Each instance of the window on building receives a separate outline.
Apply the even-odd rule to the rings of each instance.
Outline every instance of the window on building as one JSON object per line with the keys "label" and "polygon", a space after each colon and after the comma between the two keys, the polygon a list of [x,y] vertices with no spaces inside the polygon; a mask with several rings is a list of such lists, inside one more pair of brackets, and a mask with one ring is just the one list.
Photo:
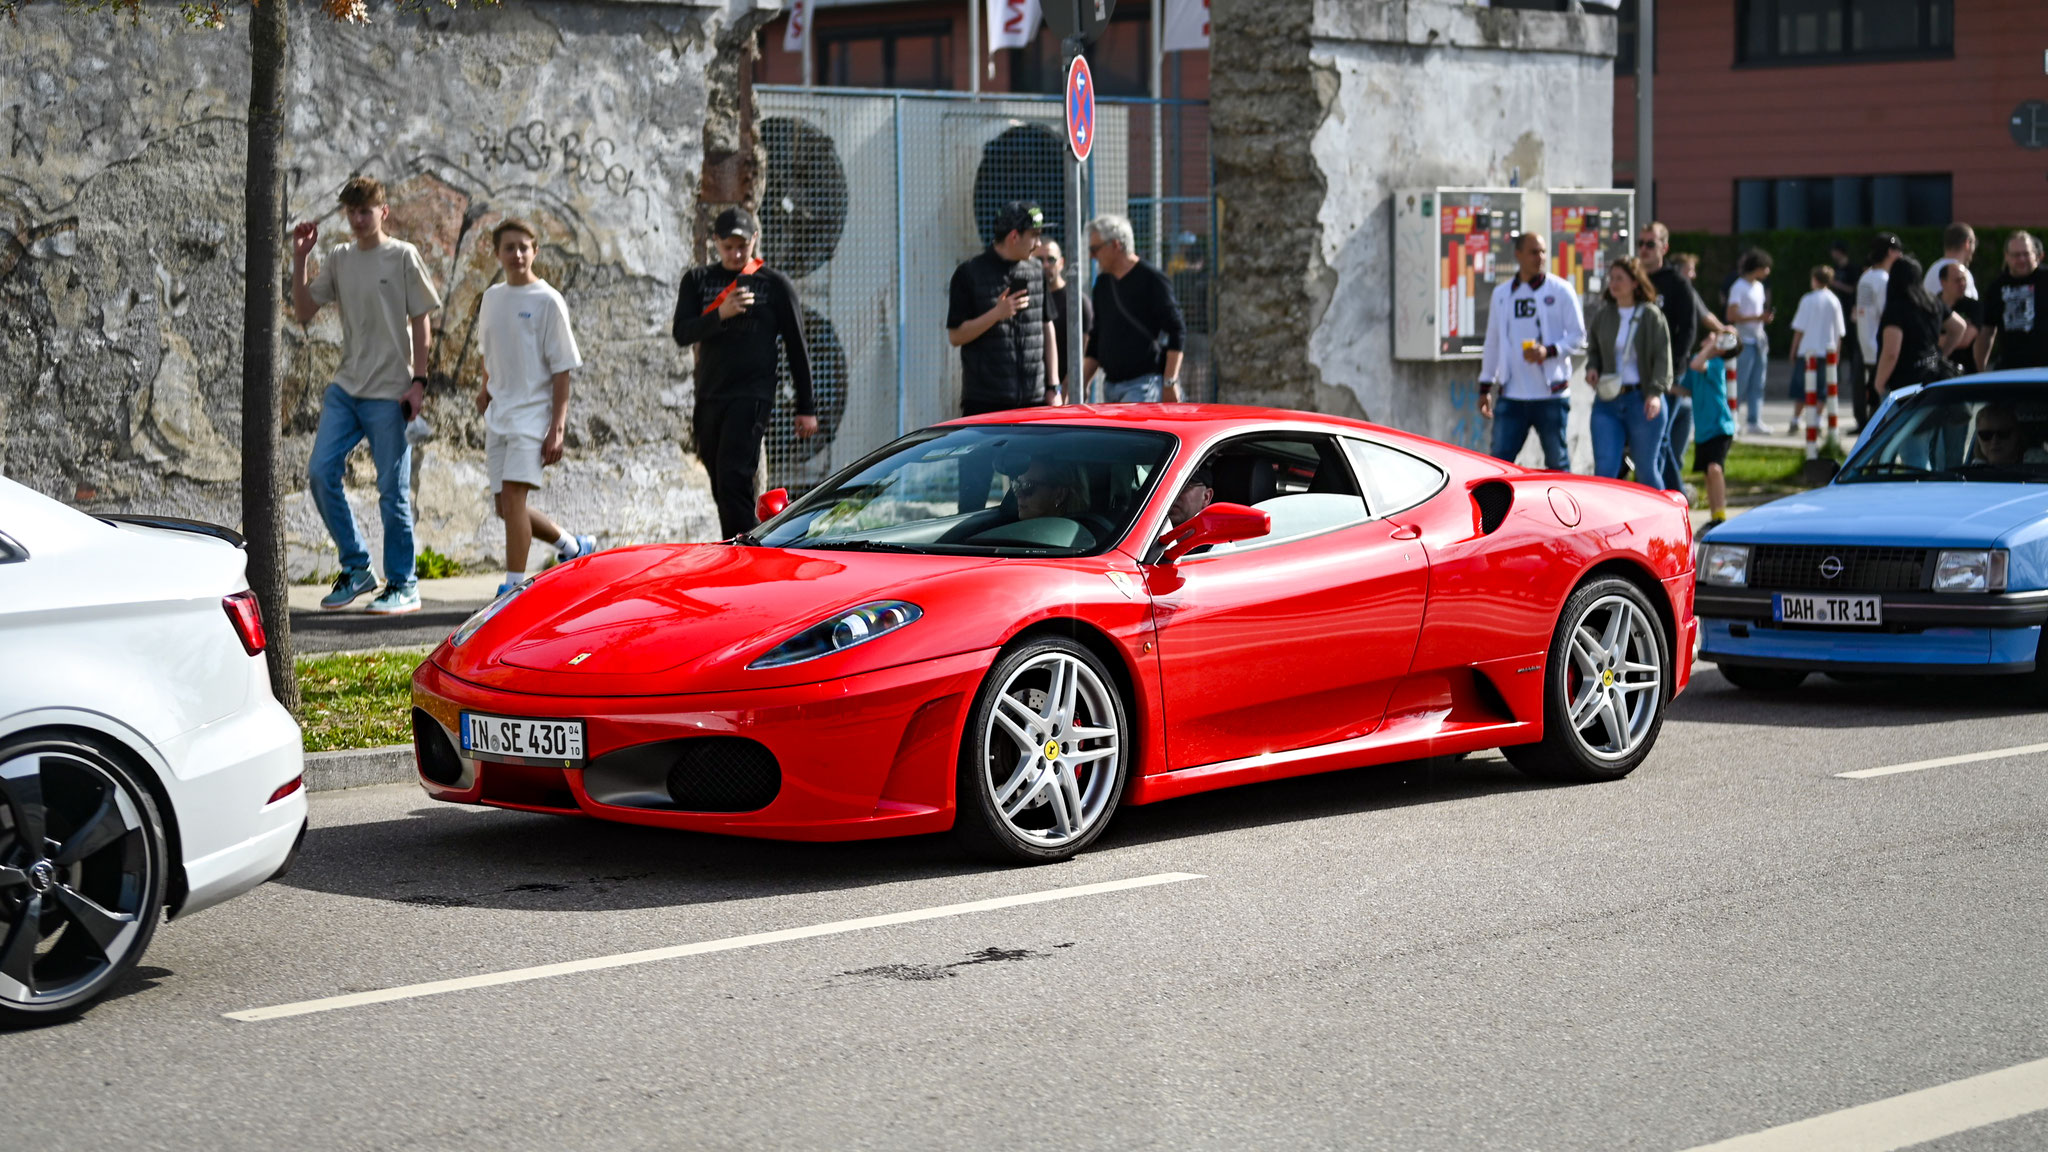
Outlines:
{"label": "window on building", "polygon": [[[1115,13],[1097,44],[1086,55],[1099,96],[1147,96],[1150,91],[1149,19],[1147,9],[1139,5],[1128,5]],[[1049,28],[1041,27],[1038,37],[1028,47],[1009,51],[1013,92],[1060,93],[1065,80],[1062,47]]]}
{"label": "window on building", "polygon": [[1736,182],[1736,230],[1741,231],[1883,227],[1945,226],[1952,218],[1952,177],[1948,174],[1923,174],[1740,180]]}
{"label": "window on building", "polygon": [[831,86],[877,88],[944,89],[952,87],[952,23],[941,21],[847,28],[815,28],[820,83]]}
{"label": "window on building", "polygon": [[1953,57],[1954,0],[1738,0],[1738,63],[1753,65],[1793,65],[1879,59],[1936,58]]}

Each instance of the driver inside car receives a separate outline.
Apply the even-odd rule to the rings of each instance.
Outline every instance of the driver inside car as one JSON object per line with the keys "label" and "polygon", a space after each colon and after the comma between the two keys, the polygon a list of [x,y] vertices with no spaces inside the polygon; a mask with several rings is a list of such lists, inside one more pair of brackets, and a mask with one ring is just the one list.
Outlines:
{"label": "driver inside car", "polygon": [[1214,501],[1213,477],[1209,467],[1206,463],[1196,468],[1175,498],[1168,511],[1169,528],[1178,526],[1195,516]]}
{"label": "driver inside car", "polygon": [[1048,516],[1076,518],[1087,511],[1086,478],[1077,463],[1038,457],[1033,459],[1015,485],[1018,519],[1025,520]]}
{"label": "driver inside car", "polygon": [[1975,454],[1981,462],[1998,466],[2015,466],[2023,464],[2048,462],[2048,452],[2037,446],[2028,446],[2015,411],[2011,405],[1995,403],[1984,406],[1976,415],[1974,432]]}

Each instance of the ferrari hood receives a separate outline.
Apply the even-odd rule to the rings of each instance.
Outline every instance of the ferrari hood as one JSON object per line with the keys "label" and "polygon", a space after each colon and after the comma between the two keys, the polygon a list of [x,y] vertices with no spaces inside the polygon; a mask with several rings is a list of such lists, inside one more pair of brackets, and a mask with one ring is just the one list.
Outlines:
{"label": "ferrari hood", "polygon": [[1930,547],[1991,546],[2013,529],[2048,517],[2048,486],[1998,483],[1938,482],[1876,482],[1829,485],[1807,493],[1783,498],[1747,512],[1712,532],[1709,538],[1718,542],[1773,544],[1790,543]]}
{"label": "ferrari hood", "polygon": [[504,643],[494,657],[503,664],[532,670],[601,676],[645,676],[724,656],[758,656],[751,648],[765,648],[832,613],[892,595],[906,583],[987,559],[784,550],[726,545],[679,545],[647,566],[590,588],[590,594],[538,605],[522,615],[521,635]]}

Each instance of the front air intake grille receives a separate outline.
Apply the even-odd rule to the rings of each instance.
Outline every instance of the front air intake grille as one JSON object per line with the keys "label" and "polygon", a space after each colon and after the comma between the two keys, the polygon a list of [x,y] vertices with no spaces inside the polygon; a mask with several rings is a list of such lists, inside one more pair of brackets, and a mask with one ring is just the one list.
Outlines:
{"label": "front air intake grille", "polygon": [[745,737],[697,737],[675,742],[676,756],[665,780],[668,793],[679,809],[696,812],[750,812],[766,807],[779,793],[781,781],[779,765],[770,749]]}
{"label": "front air intake grille", "polygon": [[1808,545],[1757,545],[1750,564],[1749,587],[1761,589],[1875,592],[1906,592],[1924,590],[1930,586],[1928,549],[1887,547],[1843,547]]}
{"label": "front air intake grille", "polygon": [[453,744],[438,721],[422,709],[414,708],[411,715],[420,774],[428,780],[446,786],[457,786],[463,775],[463,767]]}

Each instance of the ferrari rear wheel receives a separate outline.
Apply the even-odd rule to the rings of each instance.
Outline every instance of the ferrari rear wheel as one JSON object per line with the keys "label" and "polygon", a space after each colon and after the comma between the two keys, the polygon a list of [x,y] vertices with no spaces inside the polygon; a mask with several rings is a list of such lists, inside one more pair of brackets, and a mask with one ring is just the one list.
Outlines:
{"label": "ferrari rear wheel", "polygon": [[1609,577],[1592,581],[1573,592],[1560,616],[1549,655],[1545,687],[1545,734],[1541,743],[1505,748],[1504,753],[1517,768],[1534,777],[1566,781],[1616,780],[1635,770],[1653,747],[1670,693],[1670,646],[1657,614],[1644,593],[1630,581]]}
{"label": "ferrari rear wheel", "polygon": [[136,964],[152,939],[165,899],[167,852],[161,819],[149,793],[117,759],[89,743],[64,737],[33,737],[0,743],[0,1025],[61,1019],[79,1013],[110,991]]}
{"label": "ferrari rear wheel", "polygon": [[1101,662],[1083,646],[1061,637],[1043,637],[1003,654],[991,669],[974,704],[963,743],[955,831],[974,852],[1000,860],[1039,863],[1068,859],[1090,844],[1106,826],[1122,795],[1127,765],[1125,705]]}

